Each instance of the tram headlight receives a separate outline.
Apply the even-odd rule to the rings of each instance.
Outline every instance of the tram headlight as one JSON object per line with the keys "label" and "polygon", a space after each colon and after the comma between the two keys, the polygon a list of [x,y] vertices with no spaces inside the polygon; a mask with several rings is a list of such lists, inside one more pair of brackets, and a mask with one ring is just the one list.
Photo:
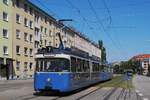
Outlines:
{"label": "tram headlight", "polygon": [[49,78],[48,77],[47,82],[50,82],[51,80],[51,78]]}

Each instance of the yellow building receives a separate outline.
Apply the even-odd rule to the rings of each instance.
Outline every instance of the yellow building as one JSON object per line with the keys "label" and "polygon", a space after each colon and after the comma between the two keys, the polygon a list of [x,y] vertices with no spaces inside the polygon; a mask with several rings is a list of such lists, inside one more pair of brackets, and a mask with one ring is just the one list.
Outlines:
{"label": "yellow building", "polygon": [[12,61],[13,63],[12,56],[12,1],[10,0],[0,0],[0,34],[1,32],[0,37],[0,79],[7,79],[5,78],[10,79],[14,77],[12,77],[13,75],[13,66]]}
{"label": "yellow building", "polygon": [[[4,5],[0,7],[0,12],[6,15],[9,15],[9,21],[0,20],[1,24],[0,25],[0,29],[2,32],[3,28],[3,27],[7,27],[10,33],[9,38],[4,38],[4,37],[0,35],[0,37],[2,40],[0,39],[0,48],[7,47],[8,51],[8,55],[4,56],[2,52],[3,52],[1,48],[0,52],[0,64],[2,63],[1,62],[5,62],[4,59],[5,57],[6,59],[7,57],[6,62],[8,62],[8,58],[13,59],[9,63],[9,65],[11,65],[9,77],[14,76],[14,78],[20,78],[18,79],[27,78],[32,78],[34,73],[35,67],[35,55],[38,49],[38,48],[43,47],[49,46],[58,47],[60,42],[57,33],[60,33],[64,46],[69,48],[74,47],[84,51],[88,52],[92,55],[100,55],[100,51],[97,46],[92,43],[86,38],[82,35],[73,29],[64,25],[64,24],[58,21],[47,13],[32,3],[28,0],[2,0],[0,3],[2,5]],[[6,1],[6,5],[4,2],[2,1]],[[7,4],[7,1],[9,1],[9,4]],[[5,13],[4,11],[5,8]]]}
{"label": "yellow building", "polygon": [[33,77],[34,67],[33,68],[34,64],[34,37],[35,39],[34,30],[34,13],[32,5],[29,4],[25,1],[27,0],[13,0],[13,34],[13,59],[14,71],[16,78],[26,78]]}

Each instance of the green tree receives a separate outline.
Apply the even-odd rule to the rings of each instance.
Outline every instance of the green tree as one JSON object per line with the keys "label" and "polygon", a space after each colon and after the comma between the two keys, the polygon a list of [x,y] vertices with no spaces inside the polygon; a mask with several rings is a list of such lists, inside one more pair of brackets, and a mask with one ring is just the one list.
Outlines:
{"label": "green tree", "polygon": [[141,68],[140,63],[141,62],[137,61],[129,60],[130,61],[121,62],[121,65],[120,65],[123,70],[132,69],[134,73],[139,73],[141,69],[139,68]]}
{"label": "green tree", "polygon": [[103,41],[101,40],[98,41],[99,47],[99,48],[101,51],[101,62],[104,63],[106,62],[106,50],[104,46],[103,45]]}
{"label": "green tree", "polygon": [[102,50],[103,45],[103,41],[101,40],[98,41],[99,46],[100,47],[98,48]]}
{"label": "green tree", "polygon": [[103,47],[101,56],[103,64],[105,61],[106,63],[106,49]]}

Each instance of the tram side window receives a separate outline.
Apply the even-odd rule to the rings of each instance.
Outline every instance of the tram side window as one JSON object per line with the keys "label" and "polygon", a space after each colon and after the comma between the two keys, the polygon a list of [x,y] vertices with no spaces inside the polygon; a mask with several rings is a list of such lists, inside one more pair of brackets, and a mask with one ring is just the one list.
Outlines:
{"label": "tram side window", "polygon": [[87,72],[91,71],[90,70],[89,61],[87,61]]}
{"label": "tram side window", "polygon": [[40,71],[43,71],[43,61],[40,61]]}
{"label": "tram side window", "polygon": [[86,65],[86,64],[85,60],[82,60],[82,65],[83,63],[82,68],[82,72],[86,72],[86,68],[87,70]]}
{"label": "tram side window", "polygon": [[97,72],[100,71],[100,68],[98,63],[94,63],[93,61],[92,65],[93,69],[93,72]]}
{"label": "tram side window", "polygon": [[78,59],[77,59],[73,57],[71,57],[71,71],[74,72],[88,72],[90,68],[89,67],[89,61]]}
{"label": "tram side window", "polygon": [[48,70],[47,69],[47,61],[44,61],[44,71]]}
{"label": "tram side window", "polygon": [[71,70],[72,72],[76,72],[77,65],[76,58],[72,57],[71,58]]}
{"label": "tram side window", "polygon": [[108,66],[104,65],[104,72],[108,72]]}
{"label": "tram side window", "polygon": [[104,65],[100,65],[100,70],[104,72],[105,65],[104,67]]}
{"label": "tram side window", "polygon": [[81,60],[81,66],[80,64],[81,68],[81,72],[84,72],[84,60]]}
{"label": "tram side window", "polygon": [[81,59],[77,59],[77,72],[82,72],[82,64]]}
{"label": "tram side window", "polygon": [[93,73],[95,71],[95,67],[93,62],[92,64],[92,69]]}
{"label": "tram side window", "polygon": [[39,71],[39,63],[40,62],[36,61],[36,71]]}
{"label": "tram side window", "polygon": [[83,68],[84,72],[89,72],[89,68],[90,70],[89,66],[89,62],[84,60],[84,67]]}
{"label": "tram side window", "polygon": [[100,64],[96,63],[96,71],[100,71],[99,65]]}

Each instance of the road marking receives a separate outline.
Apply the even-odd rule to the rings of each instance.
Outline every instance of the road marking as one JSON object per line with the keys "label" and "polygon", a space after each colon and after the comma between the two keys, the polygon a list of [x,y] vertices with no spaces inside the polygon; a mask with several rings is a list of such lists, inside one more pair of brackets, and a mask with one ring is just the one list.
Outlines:
{"label": "road marking", "polygon": [[137,94],[140,96],[143,96],[143,94],[141,93]]}
{"label": "road marking", "polygon": [[139,93],[141,91],[137,90],[136,89],[136,93]]}
{"label": "road marking", "polygon": [[143,98],[143,100],[150,100],[147,98]]}

